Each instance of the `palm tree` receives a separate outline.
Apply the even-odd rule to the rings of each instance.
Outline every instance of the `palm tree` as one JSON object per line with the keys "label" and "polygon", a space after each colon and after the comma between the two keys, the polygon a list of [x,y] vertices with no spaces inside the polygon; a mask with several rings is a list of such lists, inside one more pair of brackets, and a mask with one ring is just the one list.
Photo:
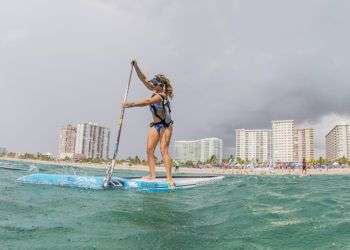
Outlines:
{"label": "palm tree", "polygon": [[342,165],[344,165],[348,163],[348,159],[344,156],[342,157],[339,159],[338,158],[338,163]]}
{"label": "palm tree", "polygon": [[218,163],[217,162],[217,157],[214,155],[212,155],[208,161],[207,162],[207,163],[212,164]]}
{"label": "palm tree", "polygon": [[134,160],[134,164],[140,164],[141,162],[140,158],[137,156],[135,156]]}
{"label": "palm tree", "polygon": [[237,157],[236,160],[240,165],[241,163],[241,165],[245,163],[245,161],[239,157]]}

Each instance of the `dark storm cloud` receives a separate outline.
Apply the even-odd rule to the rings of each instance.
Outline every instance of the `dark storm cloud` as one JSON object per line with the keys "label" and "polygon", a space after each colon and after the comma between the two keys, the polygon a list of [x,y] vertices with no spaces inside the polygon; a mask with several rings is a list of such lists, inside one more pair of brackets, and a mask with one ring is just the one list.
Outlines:
{"label": "dark storm cloud", "polygon": [[276,119],[294,119],[298,123],[302,123],[306,121],[313,122],[328,114],[334,113],[349,114],[350,101],[349,97],[350,89],[346,79],[341,79],[334,71],[334,65],[330,63],[328,58],[324,58],[317,56],[311,58],[306,56],[293,61],[293,57],[291,54],[287,63],[279,63],[286,66],[285,70],[279,68],[275,74],[277,77],[264,81],[252,83],[257,92],[251,90],[246,95],[244,107],[241,113],[236,112],[238,121],[232,117],[230,125],[226,121],[221,124],[227,126],[227,137],[230,138],[230,127],[234,127],[267,128],[271,127],[270,121]]}
{"label": "dark storm cloud", "polygon": [[[18,4],[11,1],[5,1],[6,8],[0,10],[0,81],[1,91],[0,105],[4,108],[0,144],[8,145],[12,150],[33,151],[57,151],[57,129],[68,122],[96,121],[114,129],[122,94],[126,83],[130,59],[136,57],[148,75],[164,71],[174,81],[175,95],[174,101],[175,139],[193,139],[212,136],[224,138],[226,147],[233,147],[234,128],[269,128],[271,119],[294,119],[299,123],[315,123],[331,113],[350,114],[349,60],[348,12],[350,5],[347,1],[142,1],[86,0],[82,1],[63,1],[47,3],[43,1],[34,1]],[[128,111],[122,146],[123,155],[143,153],[149,115],[147,109]],[[149,95],[138,82],[134,81],[131,92],[132,100]]]}

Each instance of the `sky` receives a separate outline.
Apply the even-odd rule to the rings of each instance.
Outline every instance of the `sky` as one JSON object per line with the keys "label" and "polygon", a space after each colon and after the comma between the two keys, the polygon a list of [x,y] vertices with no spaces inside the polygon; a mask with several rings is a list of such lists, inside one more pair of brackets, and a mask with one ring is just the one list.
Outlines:
{"label": "sky", "polygon": [[[324,136],[337,123],[350,123],[350,35],[348,31],[350,2],[343,0],[292,0],[286,1],[272,0],[192,1],[180,0],[176,1],[156,0],[147,1],[87,0],[65,0],[55,1],[33,0],[0,0],[0,99],[1,115],[0,146],[6,146],[10,151],[25,152],[48,152],[57,153],[59,129],[69,123],[76,124],[90,121],[111,128],[112,134],[111,142],[115,141],[116,121],[120,111],[120,104],[127,83],[131,60],[135,58],[149,79],[156,73],[165,73],[172,81],[176,93],[173,101],[174,135],[173,140],[196,139],[207,137],[218,137],[224,139],[225,154],[232,152],[234,145],[234,129],[239,128],[271,128],[271,120],[294,119],[298,127],[311,126],[316,129],[316,150],[320,155],[324,150]],[[146,135],[151,116],[147,108],[127,109],[120,148],[122,157],[133,155],[145,156]],[[140,100],[151,95],[134,75],[129,100]]]}

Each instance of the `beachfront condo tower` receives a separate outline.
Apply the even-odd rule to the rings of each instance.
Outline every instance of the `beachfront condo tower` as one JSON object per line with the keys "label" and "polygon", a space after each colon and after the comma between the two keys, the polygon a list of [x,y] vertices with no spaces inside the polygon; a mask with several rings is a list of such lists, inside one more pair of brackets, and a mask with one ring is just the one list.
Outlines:
{"label": "beachfront condo tower", "polygon": [[334,161],[339,159],[343,157],[350,158],[350,125],[336,125],[326,136],[326,158],[329,160]]}
{"label": "beachfront condo tower", "polygon": [[296,148],[294,144],[296,131],[294,121],[292,120],[276,120],[272,122],[272,158],[273,162],[293,162],[295,159],[295,148]]}
{"label": "beachfront condo tower", "polygon": [[201,140],[201,162],[205,162],[212,158],[212,156],[215,156],[217,160],[218,164],[222,162],[223,152],[223,142],[221,139],[217,138],[206,138]]}
{"label": "beachfront condo tower", "polygon": [[110,130],[106,127],[98,126],[97,124],[89,123],[84,123],[82,124],[78,124],[77,127],[76,141],[75,150],[75,154],[82,156],[86,158],[90,158],[107,159],[109,155],[110,134]]}
{"label": "beachfront condo tower", "polygon": [[251,162],[264,163],[271,161],[272,157],[272,131],[268,129],[235,129],[236,139],[236,158],[239,158],[243,160]]}
{"label": "beachfront condo tower", "polygon": [[200,140],[193,140],[191,141],[175,141],[175,160],[177,160],[183,162],[191,161],[194,162],[199,162],[201,157],[201,145]]}
{"label": "beachfront condo tower", "polygon": [[0,147],[0,156],[3,156],[7,154],[7,148],[5,147]]}
{"label": "beachfront condo tower", "polygon": [[296,129],[295,146],[295,161],[300,162],[302,162],[305,157],[306,162],[314,159],[314,129],[312,128],[302,128],[300,129]]}
{"label": "beachfront condo tower", "polygon": [[183,141],[175,141],[175,155],[174,159],[181,162],[185,162],[189,161],[196,162],[206,162],[215,156],[217,162],[220,163],[222,162],[223,150],[223,141],[218,138],[206,138],[204,139],[187,141],[181,140]]}
{"label": "beachfront condo tower", "polygon": [[272,121],[272,130],[268,129],[235,129],[236,139],[236,145],[235,147],[236,157],[246,161],[259,163],[278,162],[301,162],[304,158],[308,161],[314,159],[314,128],[296,128],[293,120],[276,120]]}
{"label": "beachfront condo tower", "polygon": [[75,150],[76,134],[77,130],[75,126],[69,124],[69,125],[66,126],[60,129],[59,134],[59,143],[58,147],[59,158],[63,159],[66,158],[73,158]]}

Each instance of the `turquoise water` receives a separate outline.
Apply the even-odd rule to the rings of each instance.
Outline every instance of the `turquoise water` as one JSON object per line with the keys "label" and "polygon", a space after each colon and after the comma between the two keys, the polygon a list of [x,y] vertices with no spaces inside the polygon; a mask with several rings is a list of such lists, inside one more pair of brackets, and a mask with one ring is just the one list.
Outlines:
{"label": "turquoise water", "polygon": [[[104,175],[102,170],[80,170],[75,168],[17,163],[0,162],[0,249],[291,249],[350,249],[350,176],[324,176],[298,177],[294,176],[274,177],[237,176],[229,177],[215,185],[210,185],[188,190],[169,193],[140,193],[125,191],[99,191],[49,186],[27,185],[16,183],[17,178],[32,172],[98,175]],[[116,175],[124,176],[144,174],[139,172],[116,171]],[[23,170],[4,170],[4,166]]]}

